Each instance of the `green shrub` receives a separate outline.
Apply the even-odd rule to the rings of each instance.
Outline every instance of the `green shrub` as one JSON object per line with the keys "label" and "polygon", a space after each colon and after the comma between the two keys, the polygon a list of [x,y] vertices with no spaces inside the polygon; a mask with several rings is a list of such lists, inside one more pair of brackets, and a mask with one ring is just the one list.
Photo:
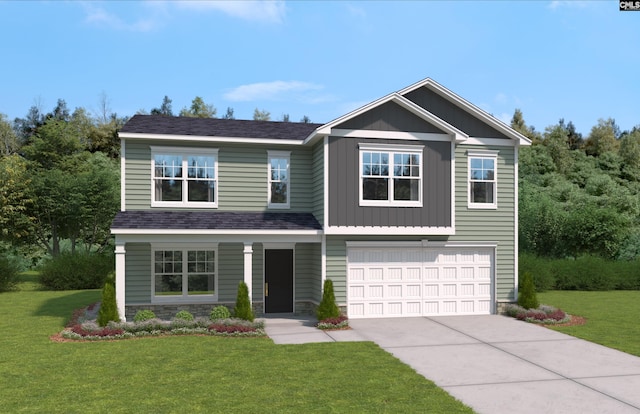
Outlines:
{"label": "green shrub", "polygon": [[235,317],[241,319],[249,321],[253,321],[254,317],[249,298],[248,293],[248,287],[245,282],[240,282],[238,289],[236,302],[234,312]]}
{"label": "green shrub", "polygon": [[518,297],[518,305],[526,309],[536,309],[539,307],[539,303],[533,281],[533,278],[529,272],[525,272],[520,279],[520,283]]}
{"label": "green shrub", "polygon": [[212,310],[210,314],[210,319],[213,320],[223,319],[227,319],[231,317],[231,314],[228,308],[225,306],[219,305],[221,306],[215,306]]}
{"label": "green shrub", "polygon": [[520,253],[518,258],[519,260],[519,277],[522,277],[523,274],[527,272],[533,275],[534,284],[537,292],[543,292],[549,290],[553,290],[555,287],[555,280],[554,273],[551,268],[549,259],[538,257],[532,254],[526,253]]}
{"label": "green shrub", "polygon": [[98,310],[97,323],[101,326],[106,326],[110,321],[119,322],[120,318],[118,313],[116,301],[115,284],[115,274],[112,273],[106,278],[102,293],[102,299],[99,311]]}
{"label": "green shrub", "polygon": [[140,310],[138,311],[137,311],[134,317],[134,322],[141,322],[157,318],[154,312],[150,310]]}
{"label": "green shrub", "polygon": [[194,319],[194,315],[189,312],[185,310],[181,310],[175,314],[175,319],[178,319],[188,321],[193,321]]}
{"label": "green shrub", "polygon": [[80,253],[64,253],[51,259],[44,264],[40,272],[40,283],[48,289],[53,290],[70,290],[97,289],[101,288],[104,284],[108,274],[114,269],[115,264],[112,254]]}
{"label": "green shrub", "polygon": [[0,292],[4,292],[9,291],[15,289],[19,281],[19,277],[18,266],[15,261],[10,259],[6,257],[0,257]]}
{"label": "green shrub", "polygon": [[331,279],[326,279],[324,283],[322,299],[316,311],[317,320],[322,321],[329,318],[336,318],[340,317],[341,313],[339,308],[336,303],[335,298],[333,283]]}

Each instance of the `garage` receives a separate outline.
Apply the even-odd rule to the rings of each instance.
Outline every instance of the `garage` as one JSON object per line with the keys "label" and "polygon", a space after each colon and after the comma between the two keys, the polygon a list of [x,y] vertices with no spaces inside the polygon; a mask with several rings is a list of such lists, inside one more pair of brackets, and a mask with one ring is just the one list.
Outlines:
{"label": "garage", "polygon": [[378,243],[374,246],[347,242],[347,292],[348,314],[350,318],[401,317],[422,316],[489,314],[493,312],[494,294],[494,267],[495,245],[439,245],[389,242],[385,244]]}

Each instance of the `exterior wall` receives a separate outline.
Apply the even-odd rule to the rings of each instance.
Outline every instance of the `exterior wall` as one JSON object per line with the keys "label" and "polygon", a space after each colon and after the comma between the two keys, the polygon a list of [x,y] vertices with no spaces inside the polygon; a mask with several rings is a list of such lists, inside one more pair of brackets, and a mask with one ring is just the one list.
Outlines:
{"label": "exterior wall", "polygon": [[[456,179],[456,234],[448,239],[454,241],[498,241],[496,256],[497,300],[513,300],[515,290],[515,218],[515,185],[516,181],[514,159],[515,147],[497,146],[486,147],[461,145],[456,148],[456,165],[455,169]],[[499,151],[497,162],[498,174],[497,186],[498,190],[497,198],[498,208],[494,210],[468,209],[468,168],[466,151],[472,149],[486,149]]]}
{"label": "exterior wall", "polygon": [[296,302],[301,301],[318,303],[321,298],[321,245],[317,243],[298,243],[295,247],[295,298]]}
{"label": "exterior wall", "polygon": [[150,303],[151,295],[151,246],[147,243],[130,243],[126,245],[125,270],[126,274],[125,283],[125,300],[126,304],[144,303]]}
{"label": "exterior wall", "polygon": [[235,302],[237,296],[238,284],[244,280],[244,256],[243,252],[244,246],[240,243],[220,243],[218,246],[218,301],[223,302]]}
{"label": "exterior wall", "polygon": [[[375,139],[329,137],[329,226],[406,226],[429,227],[447,227],[451,225],[451,143],[435,141],[414,141]],[[359,206],[359,155],[358,144],[362,142],[380,144],[413,145],[423,145],[423,207],[381,207]]]}
{"label": "exterior wall", "polygon": [[308,212],[312,210],[313,204],[312,166],[313,158],[312,149],[300,146],[252,145],[239,145],[204,143],[197,144],[180,141],[136,140],[129,139],[126,144],[125,185],[125,205],[127,210],[151,209],[151,153],[150,146],[159,146],[193,148],[218,148],[218,211],[268,211],[267,150],[291,151],[290,164],[290,209],[286,210],[279,209],[274,211]]}
{"label": "exterior wall", "polygon": [[320,225],[324,225],[324,141],[322,140],[313,146],[312,151],[312,212],[320,224]]}
{"label": "exterior wall", "polygon": [[434,92],[425,87],[421,87],[404,95],[407,98],[448,123],[463,131],[469,135],[474,137],[495,138],[502,138],[509,139],[505,135],[483,122]]}
{"label": "exterior wall", "polygon": [[406,131],[428,133],[444,133],[444,132],[415,115],[402,108],[394,102],[387,102],[360,115],[344,122],[336,127],[342,129],[376,130],[385,131]]}

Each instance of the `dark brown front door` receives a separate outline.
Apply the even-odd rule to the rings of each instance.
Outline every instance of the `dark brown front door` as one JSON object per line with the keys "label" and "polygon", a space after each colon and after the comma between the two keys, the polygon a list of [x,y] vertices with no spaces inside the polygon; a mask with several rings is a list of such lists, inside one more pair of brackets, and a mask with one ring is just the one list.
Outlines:
{"label": "dark brown front door", "polygon": [[269,249],[265,251],[265,313],[286,313],[293,312],[293,250],[289,249]]}

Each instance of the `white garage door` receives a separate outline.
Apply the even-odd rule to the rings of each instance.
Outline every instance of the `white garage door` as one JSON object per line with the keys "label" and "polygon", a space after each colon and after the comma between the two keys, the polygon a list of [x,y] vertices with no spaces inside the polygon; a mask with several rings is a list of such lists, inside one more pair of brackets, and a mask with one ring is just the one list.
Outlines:
{"label": "white garage door", "polygon": [[348,291],[348,314],[350,318],[397,317],[419,316],[488,314],[492,313],[493,293],[492,282],[494,249],[485,247],[475,248],[445,247],[438,248],[426,247],[394,247],[391,242],[388,248],[348,247],[347,281]]}

